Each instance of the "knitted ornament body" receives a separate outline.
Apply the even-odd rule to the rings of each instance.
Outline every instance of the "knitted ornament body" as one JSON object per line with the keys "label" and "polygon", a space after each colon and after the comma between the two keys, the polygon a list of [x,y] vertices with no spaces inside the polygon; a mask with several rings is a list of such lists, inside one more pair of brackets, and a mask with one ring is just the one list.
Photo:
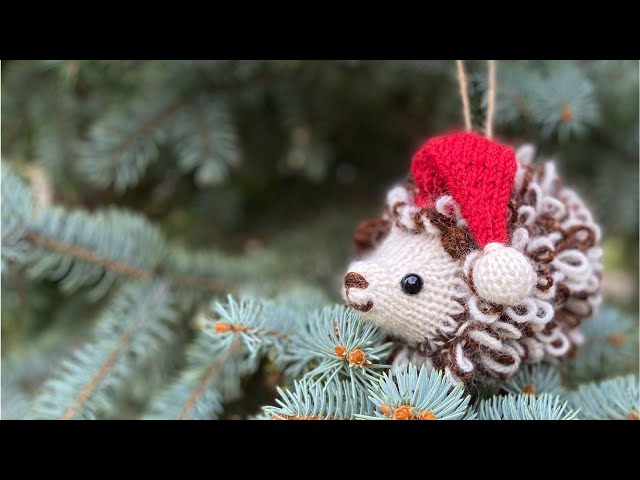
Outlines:
{"label": "knitted ornament body", "polygon": [[594,313],[600,302],[601,257],[600,232],[590,212],[575,192],[560,183],[553,162],[531,164],[534,153],[532,146],[523,146],[515,154],[512,149],[472,133],[456,133],[432,139],[421,148],[411,161],[412,178],[407,185],[394,187],[388,192],[382,217],[360,223],[353,240],[362,257],[351,264],[344,278],[343,295],[348,304],[362,312],[365,318],[389,333],[399,343],[393,364],[424,363],[444,371],[455,381],[471,383],[488,377],[504,379],[513,374],[523,363],[556,362],[572,353],[583,341],[580,322]]}

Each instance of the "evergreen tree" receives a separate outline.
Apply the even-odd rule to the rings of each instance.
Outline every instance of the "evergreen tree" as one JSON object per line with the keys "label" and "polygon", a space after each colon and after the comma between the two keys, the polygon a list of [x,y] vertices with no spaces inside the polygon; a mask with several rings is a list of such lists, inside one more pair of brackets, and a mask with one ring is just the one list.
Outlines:
{"label": "evergreen tree", "polygon": [[[605,293],[610,303],[583,325],[587,343],[565,364],[527,366],[503,383],[469,391],[450,382],[441,372],[420,367],[390,368],[391,342],[356,312],[341,305],[338,285],[351,252],[350,234],[359,219],[376,214],[386,188],[405,177],[411,153],[422,139],[461,122],[454,63],[447,61],[4,61],[2,67],[2,418],[79,419],[83,418],[202,419],[227,418],[295,419],[637,419],[640,408],[638,380],[638,75],[635,61],[499,61],[495,130],[505,140],[534,142],[543,153],[556,155],[559,169],[591,203],[605,233]],[[487,90],[483,62],[467,62],[474,125],[482,122]]]}

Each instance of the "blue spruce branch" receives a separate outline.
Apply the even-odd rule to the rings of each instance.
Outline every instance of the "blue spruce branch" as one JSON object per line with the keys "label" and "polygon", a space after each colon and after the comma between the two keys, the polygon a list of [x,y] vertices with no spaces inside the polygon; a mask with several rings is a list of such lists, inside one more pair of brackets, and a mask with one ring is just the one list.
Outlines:
{"label": "blue spruce branch", "polygon": [[[250,274],[250,269],[245,267],[236,272],[243,262],[233,262],[233,258],[227,258],[221,269],[214,263],[200,264],[200,275],[192,275],[187,268],[202,259],[202,255],[195,252],[195,258],[190,260],[190,253],[174,249],[167,244],[162,234],[142,216],[122,209],[111,208],[91,213],[77,210],[69,212],[58,207],[50,208],[36,208],[30,191],[8,166],[2,164],[2,249],[3,273],[7,270],[6,262],[10,260],[27,266],[29,275],[36,278],[46,277],[60,282],[61,288],[69,294],[84,285],[93,285],[93,297],[98,298],[107,292],[117,276],[149,281],[156,280],[165,281],[178,288],[218,292],[237,288],[234,282],[212,277],[213,274],[239,277]],[[163,271],[166,259],[169,263],[177,267],[174,271]],[[210,258],[221,258],[212,252]]]}
{"label": "blue spruce branch", "polygon": [[562,395],[564,390],[559,372],[557,366],[546,364],[537,364],[533,365],[525,365],[500,387],[508,393],[515,395],[522,394],[540,394],[547,393],[555,395]]}
{"label": "blue spruce branch", "polygon": [[59,371],[46,381],[35,401],[34,414],[36,418],[56,418],[61,419],[92,418],[109,409],[114,395],[132,375],[134,371],[142,366],[159,352],[164,344],[169,342],[172,336],[171,327],[180,317],[171,307],[172,297],[166,284],[134,282],[124,285],[98,320],[94,341],[77,350],[70,359],[64,361]]}
{"label": "blue spruce branch", "polygon": [[479,420],[571,420],[576,419],[577,415],[576,411],[570,409],[567,401],[562,402],[559,396],[548,394],[537,395],[525,394],[514,395],[510,394],[505,396],[495,396],[480,402],[477,410]]}
{"label": "blue spruce branch", "polygon": [[278,387],[277,391],[281,398],[276,400],[277,406],[271,406],[263,407],[264,415],[257,418],[261,419],[284,420],[353,420],[356,416],[371,414],[372,404],[366,396],[366,390],[362,389],[352,394],[350,382],[344,380],[333,382],[329,385],[304,379],[294,382],[293,389],[289,389]]}
{"label": "blue spruce branch", "polygon": [[632,375],[610,379],[597,384],[593,383],[581,386],[569,396],[572,407],[579,409],[579,416],[584,419],[601,420],[610,419],[621,420],[625,419],[636,420],[640,419],[640,390],[638,378]]}
{"label": "blue spruce branch", "polygon": [[429,371],[424,365],[418,370],[414,364],[386,372],[381,379],[369,388],[369,397],[375,406],[374,415],[356,415],[356,418],[382,420],[386,419],[403,420],[457,420],[465,418],[473,418],[472,412],[467,412],[471,398],[464,390],[461,385],[454,385],[440,371],[434,370]]}

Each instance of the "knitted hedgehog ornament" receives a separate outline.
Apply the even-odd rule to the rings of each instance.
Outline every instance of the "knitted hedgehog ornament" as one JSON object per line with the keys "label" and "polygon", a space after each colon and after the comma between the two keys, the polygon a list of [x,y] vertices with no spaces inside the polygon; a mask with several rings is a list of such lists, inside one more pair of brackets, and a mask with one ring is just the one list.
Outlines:
{"label": "knitted hedgehog ornament", "polygon": [[471,132],[441,135],[426,142],[412,158],[410,183],[389,190],[382,218],[361,222],[354,235],[354,241],[361,258],[350,265],[344,278],[343,295],[347,303],[399,341],[393,364],[424,363],[444,371],[455,381],[469,383],[488,378],[507,378],[523,363],[556,362],[572,353],[584,340],[579,328],[581,320],[593,314],[600,302],[601,255],[600,232],[589,211],[575,192],[561,184],[552,162],[531,164],[535,152],[531,146],[521,147],[518,151]]}

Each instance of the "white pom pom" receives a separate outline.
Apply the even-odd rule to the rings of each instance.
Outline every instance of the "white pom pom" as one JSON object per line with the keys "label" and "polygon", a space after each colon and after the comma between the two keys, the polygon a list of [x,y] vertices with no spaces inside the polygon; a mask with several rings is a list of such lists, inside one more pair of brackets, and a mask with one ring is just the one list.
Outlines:
{"label": "white pom pom", "polygon": [[475,290],[480,297],[490,302],[500,305],[508,305],[513,306],[517,305],[530,295],[537,279],[532,266],[522,253],[511,247],[507,247],[498,243],[488,243],[482,253],[473,264],[473,279]]}

